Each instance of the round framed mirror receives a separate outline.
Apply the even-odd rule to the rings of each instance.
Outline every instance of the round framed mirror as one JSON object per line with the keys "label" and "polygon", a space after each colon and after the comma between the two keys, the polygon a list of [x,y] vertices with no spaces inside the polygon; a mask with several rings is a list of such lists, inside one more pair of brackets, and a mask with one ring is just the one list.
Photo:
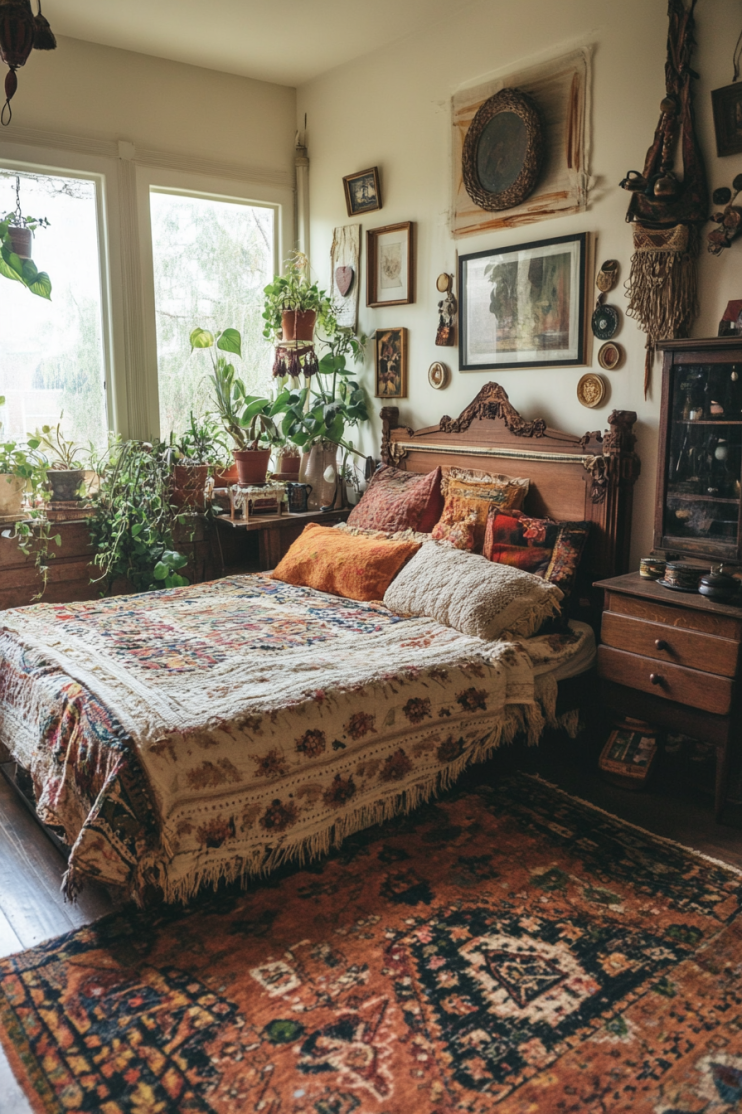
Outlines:
{"label": "round framed mirror", "polygon": [[475,115],[465,138],[462,159],[463,181],[468,194],[479,207],[489,211],[508,209],[520,204],[534,191],[542,167],[544,150],[543,131],[540,114],[532,98],[518,89],[503,89],[482,104]]}

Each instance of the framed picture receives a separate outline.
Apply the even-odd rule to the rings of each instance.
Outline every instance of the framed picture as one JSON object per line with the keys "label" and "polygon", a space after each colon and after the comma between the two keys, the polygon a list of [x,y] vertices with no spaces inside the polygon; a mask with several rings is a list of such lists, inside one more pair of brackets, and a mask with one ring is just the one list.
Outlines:
{"label": "framed picture", "polygon": [[414,302],[414,226],[411,221],[367,231],[367,306],[374,307],[408,304]]}
{"label": "framed picture", "polygon": [[375,339],[376,397],[384,399],[407,398],[407,330],[403,328],[377,330]]}
{"label": "framed picture", "polygon": [[542,367],[582,365],[585,357],[585,273],[587,253],[587,234],[583,233],[506,248],[493,249],[461,256],[459,260],[460,324],[460,370],[476,370],[501,367]]}
{"label": "framed picture", "polygon": [[742,82],[738,82],[712,91],[712,102],[717,149],[717,153],[719,157],[742,153]]}
{"label": "framed picture", "polygon": [[382,204],[378,170],[377,166],[343,178],[348,216],[353,216],[382,209]]}

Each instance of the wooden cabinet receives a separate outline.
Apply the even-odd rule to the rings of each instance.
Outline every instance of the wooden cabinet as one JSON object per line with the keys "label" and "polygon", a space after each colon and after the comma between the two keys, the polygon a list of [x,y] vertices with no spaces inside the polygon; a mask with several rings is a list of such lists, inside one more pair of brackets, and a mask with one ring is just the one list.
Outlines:
{"label": "wooden cabinet", "polygon": [[666,341],[659,345],[664,354],[654,549],[664,553],[738,562],[742,561],[741,485],[742,481],[742,337]]}
{"label": "wooden cabinet", "polygon": [[715,603],[697,594],[674,593],[633,573],[597,583],[606,593],[597,663],[604,703],[620,712],[714,744],[717,751],[715,810],[719,820],[726,796],[732,752],[740,745],[740,646],[742,642],[742,607]]}

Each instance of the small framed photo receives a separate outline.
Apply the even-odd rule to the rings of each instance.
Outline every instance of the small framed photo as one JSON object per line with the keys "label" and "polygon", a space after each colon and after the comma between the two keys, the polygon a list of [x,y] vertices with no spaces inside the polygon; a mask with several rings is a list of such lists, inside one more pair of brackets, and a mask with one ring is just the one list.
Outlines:
{"label": "small framed photo", "polygon": [[407,398],[407,330],[403,328],[377,330],[375,339],[376,397],[384,399]]}
{"label": "small framed photo", "polygon": [[367,306],[376,307],[408,304],[414,302],[414,226],[412,222],[407,222],[367,231]]}
{"label": "small framed photo", "polygon": [[722,157],[742,153],[742,82],[738,82],[712,91],[712,101],[717,150],[717,156]]}
{"label": "small framed photo", "polygon": [[343,178],[348,216],[354,216],[382,209],[382,204],[378,168],[374,167]]}
{"label": "small framed photo", "polygon": [[579,366],[585,363],[585,320],[587,232],[505,248],[492,249],[462,256],[459,260],[460,322],[459,353],[461,370]]}

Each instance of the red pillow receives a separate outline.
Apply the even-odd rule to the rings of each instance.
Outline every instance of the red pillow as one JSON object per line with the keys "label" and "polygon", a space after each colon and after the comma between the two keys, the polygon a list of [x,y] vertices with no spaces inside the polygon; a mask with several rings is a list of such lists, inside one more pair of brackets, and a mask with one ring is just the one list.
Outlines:
{"label": "red pillow", "polygon": [[403,471],[387,465],[381,465],[374,474],[365,493],[348,518],[348,524],[354,527],[374,529],[392,533],[407,529],[428,534],[440,518],[443,506],[443,497],[441,491],[441,467],[425,474]]}

